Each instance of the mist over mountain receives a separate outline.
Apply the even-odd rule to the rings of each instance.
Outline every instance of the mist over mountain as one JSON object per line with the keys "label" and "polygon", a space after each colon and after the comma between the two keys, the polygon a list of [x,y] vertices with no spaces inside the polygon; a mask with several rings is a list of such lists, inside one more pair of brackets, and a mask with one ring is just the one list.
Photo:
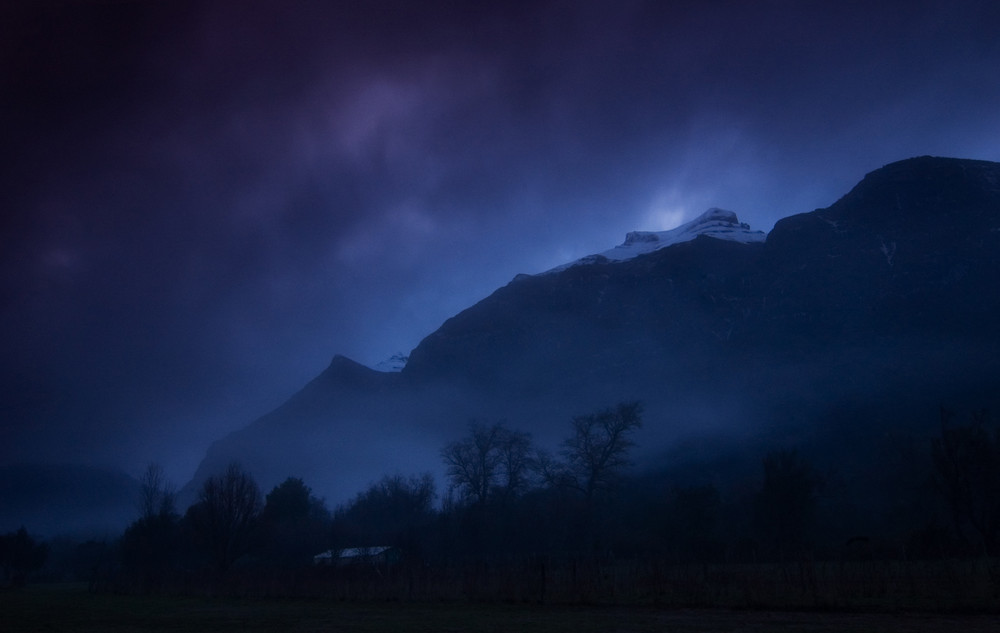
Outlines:
{"label": "mist over mountain", "polygon": [[653,471],[680,464],[712,463],[729,454],[755,460],[766,448],[823,446],[827,460],[841,460],[857,443],[902,429],[915,433],[934,431],[938,407],[981,408],[996,403],[1000,361],[1000,328],[994,319],[1000,305],[1000,163],[922,156],[894,163],[872,172],[832,206],[782,219],[764,239],[725,213],[704,216],[723,222],[731,234],[680,228],[685,238],[654,246],[664,235],[634,232],[620,248],[536,275],[522,275],[447,321],[412,350],[401,372],[378,372],[342,356],[283,405],[212,445],[187,490],[236,459],[255,475],[265,490],[288,476],[301,477],[331,502],[340,502],[386,473],[440,472],[440,446],[463,433],[470,420],[506,420],[509,427],[530,432],[539,444],[555,448],[571,417],[630,399],[644,402],[645,426],[637,437],[637,467]]}

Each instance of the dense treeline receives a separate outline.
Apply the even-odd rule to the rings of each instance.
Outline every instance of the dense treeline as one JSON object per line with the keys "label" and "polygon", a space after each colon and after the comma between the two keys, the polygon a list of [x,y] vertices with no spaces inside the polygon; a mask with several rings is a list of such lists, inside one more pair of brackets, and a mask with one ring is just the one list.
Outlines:
{"label": "dense treeline", "polygon": [[41,569],[48,555],[48,546],[43,543],[38,543],[30,536],[25,528],[22,527],[16,531],[0,536],[0,586],[8,586],[19,587],[25,585],[29,575]]}
{"label": "dense treeline", "polygon": [[[441,447],[448,485],[440,494],[431,475],[388,475],[331,512],[302,479],[290,477],[264,495],[250,474],[235,463],[204,482],[197,501],[181,515],[160,469],[152,465],[142,477],[138,516],[116,543],[50,544],[63,576],[89,580],[93,588],[126,591],[228,591],[276,594],[317,594],[341,597],[454,598],[591,601],[632,597],[703,604],[733,604],[730,594],[746,597],[790,582],[803,595],[845,595],[837,582],[856,583],[851,570],[883,560],[884,586],[896,586],[890,565],[914,564],[959,559],[982,562],[984,578],[994,578],[1000,537],[1000,435],[982,412],[963,422],[943,411],[941,433],[930,443],[888,439],[884,447],[872,447],[859,469],[830,470],[797,450],[779,449],[762,455],[753,474],[713,469],[635,473],[629,470],[634,433],[643,424],[640,404],[625,403],[571,420],[566,438],[555,453],[535,448],[531,436],[499,422],[472,422],[466,434]],[[44,561],[44,549],[22,531],[3,537],[4,577],[21,581]],[[32,567],[15,563],[14,550],[33,553]]]}

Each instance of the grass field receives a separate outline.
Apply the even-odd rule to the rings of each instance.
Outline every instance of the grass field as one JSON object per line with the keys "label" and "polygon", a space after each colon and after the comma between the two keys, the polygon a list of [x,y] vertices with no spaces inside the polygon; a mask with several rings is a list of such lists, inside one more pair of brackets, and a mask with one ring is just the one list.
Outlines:
{"label": "grass field", "polygon": [[521,605],[480,605],[464,603],[377,603],[361,604],[320,600],[259,600],[217,599],[157,596],[132,596],[88,593],[85,585],[35,585],[21,591],[0,593],[0,633],[18,633],[62,631],[83,632],[291,632],[302,633],[328,631],[359,633],[445,632],[655,632],[698,633],[719,632],[901,632],[994,633],[1000,629],[1000,615],[973,615],[869,614],[682,609],[673,610],[617,607],[572,607]]}

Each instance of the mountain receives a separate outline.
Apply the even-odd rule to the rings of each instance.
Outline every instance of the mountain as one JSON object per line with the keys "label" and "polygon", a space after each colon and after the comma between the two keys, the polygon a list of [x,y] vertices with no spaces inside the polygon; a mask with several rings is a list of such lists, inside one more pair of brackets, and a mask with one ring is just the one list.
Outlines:
{"label": "mountain", "polygon": [[59,536],[90,537],[117,537],[138,514],[139,484],[135,479],[121,472],[81,465],[53,465],[19,464],[0,467],[0,533],[6,533],[25,526],[32,535],[46,537]]}
{"label": "mountain", "polygon": [[462,435],[470,419],[507,420],[510,426],[531,432],[539,443],[555,447],[572,417],[625,400],[642,400],[646,422],[637,440],[639,465],[656,468],[671,460],[715,459],[723,451],[754,451],[776,446],[824,446],[831,455],[848,455],[862,442],[894,429],[933,430],[939,405],[970,409],[995,404],[1000,384],[1000,283],[1000,163],[922,156],[894,163],[872,172],[832,206],[782,219],[768,235],[750,230],[731,213],[714,209],[674,231],[630,233],[622,246],[537,275],[522,275],[452,318],[418,344],[400,372],[378,372],[337,355],[327,369],[281,407],[211,446],[189,489],[233,459],[243,462],[266,489],[288,476],[298,476],[336,503],[386,473],[440,472],[440,446]]}
{"label": "mountain", "polygon": [[660,232],[636,231],[628,233],[623,244],[599,254],[587,256],[576,261],[551,269],[548,273],[559,272],[573,266],[613,261],[618,262],[628,260],[675,244],[692,240],[702,235],[722,240],[752,243],[765,241],[766,235],[763,231],[751,230],[748,224],[740,223],[734,212],[715,208],[711,208],[700,216],[677,228]]}

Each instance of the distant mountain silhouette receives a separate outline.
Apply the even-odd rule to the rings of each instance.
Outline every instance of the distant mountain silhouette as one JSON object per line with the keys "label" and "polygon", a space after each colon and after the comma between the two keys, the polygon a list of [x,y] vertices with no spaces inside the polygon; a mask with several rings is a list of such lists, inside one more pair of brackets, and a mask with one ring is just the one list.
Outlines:
{"label": "distant mountain silhouette", "polygon": [[638,437],[640,465],[653,466],[686,441],[746,448],[779,444],[838,441],[891,428],[932,428],[938,406],[978,407],[993,404],[1000,393],[1000,283],[1000,163],[922,156],[894,163],[872,172],[832,206],[780,220],[765,240],[721,239],[708,233],[617,261],[597,255],[539,275],[522,275],[452,318],[418,344],[401,372],[380,373],[337,355],[326,370],[278,409],[212,445],[189,488],[236,459],[256,475],[265,489],[289,476],[298,476],[336,503],[385,473],[440,470],[439,447],[462,434],[471,418],[501,419],[552,446],[565,434],[570,418],[624,400],[644,401],[646,424]]}
{"label": "distant mountain silhouette", "polygon": [[114,538],[139,514],[139,484],[135,479],[121,472],[80,465],[45,465],[24,464],[0,467],[0,532],[7,533],[23,526],[32,534],[46,537],[59,536]]}

